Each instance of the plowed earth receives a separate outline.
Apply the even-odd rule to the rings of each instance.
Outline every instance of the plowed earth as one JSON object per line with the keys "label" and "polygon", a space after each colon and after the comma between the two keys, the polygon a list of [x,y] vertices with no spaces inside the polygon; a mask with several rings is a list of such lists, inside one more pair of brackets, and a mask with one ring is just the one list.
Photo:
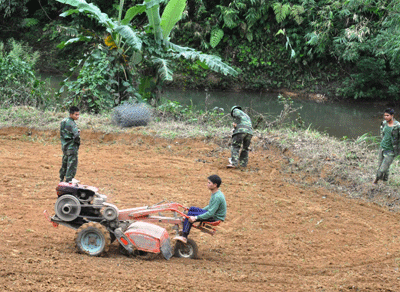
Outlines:
{"label": "plowed earth", "polygon": [[206,187],[206,177],[217,173],[222,179],[222,190],[228,202],[228,216],[216,235],[212,236],[193,230],[191,236],[199,245],[199,259],[172,258],[168,261],[160,257],[150,261],[122,255],[118,250],[118,243],[114,242],[105,256],[93,257],[77,252],[74,241],[75,230],[62,226],[55,228],[42,216],[45,209],[53,215],[61,156],[57,132],[43,132],[19,128],[2,128],[0,135],[0,291],[315,291],[400,291],[400,215],[371,203],[347,198],[320,188],[307,188],[287,183],[287,177],[296,175],[283,172],[282,167],[285,161],[278,150],[257,148],[251,153],[249,166],[245,171],[225,169],[230,151],[213,141],[203,141],[199,139],[177,140],[165,140],[137,134],[102,134],[83,130],[77,177],[83,184],[95,186],[121,209],[154,204],[165,199],[189,206],[207,206],[210,194]]}

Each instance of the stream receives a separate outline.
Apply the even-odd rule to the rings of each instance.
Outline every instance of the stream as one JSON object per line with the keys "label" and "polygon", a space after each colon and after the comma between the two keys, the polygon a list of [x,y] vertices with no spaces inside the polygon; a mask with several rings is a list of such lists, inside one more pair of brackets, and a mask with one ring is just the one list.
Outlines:
{"label": "stream", "polygon": [[[293,108],[299,108],[297,112],[291,115],[293,121],[299,113],[305,126],[328,134],[338,138],[345,138],[354,139],[367,133],[376,137],[379,133],[379,126],[383,118],[383,112],[386,107],[376,103],[333,102],[318,103],[314,101],[292,98],[293,102]],[[167,89],[160,95],[164,99],[168,99],[172,101],[176,101],[183,105],[191,106],[195,109],[204,110],[211,110],[216,107],[223,108],[225,113],[229,113],[232,106],[238,105],[244,108],[250,108],[260,113],[265,114],[273,120],[281,113],[283,106],[278,100],[278,93],[231,92],[215,91],[206,91]],[[58,89],[59,83],[65,77],[42,74],[43,78],[50,78],[51,87]],[[400,109],[395,108],[396,112],[400,112]]]}

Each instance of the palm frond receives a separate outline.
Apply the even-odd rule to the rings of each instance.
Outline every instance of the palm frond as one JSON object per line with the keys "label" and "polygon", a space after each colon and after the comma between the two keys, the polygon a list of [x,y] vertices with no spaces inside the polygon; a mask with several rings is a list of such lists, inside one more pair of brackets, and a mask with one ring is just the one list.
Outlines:
{"label": "palm frond", "polygon": [[205,54],[201,52],[195,50],[191,48],[179,46],[170,42],[165,42],[166,46],[170,49],[170,53],[172,54],[175,59],[182,57],[186,59],[194,60],[198,60],[202,62],[208,66],[211,70],[227,75],[237,76],[238,72],[233,68],[223,62],[220,57],[212,55]]}
{"label": "palm frond", "polygon": [[[99,8],[91,3],[89,4],[84,0],[56,0],[59,2],[71,5],[78,8],[70,10],[60,15],[65,16],[75,13],[81,12],[85,12],[90,14],[95,17],[98,21],[106,27],[107,31],[111,33],[115,31],[119,33],[128,45],[137,50],[142,50],[142,43],[141,39],[137,35],[137,33],[132,30],[132,28],[127,25],[119,25],[114,21],[106,14],[101,12]],[[82,37],[78,37],[80,38],[75,38],[68,41],[59,45],[61,48],[68,44],[73,43],[78,41],[87,40],[87,38],[82,39]]]}
{"label": "palm frond", "polygon": [[126,44],[139,51],[142,49],[142,39],[137,36],[137,32],[133,31],[131,27],[127,25],[120,25],[115,28],[115,31],[119,33],[125,40]]}
{"label": "palm frond", "polygon": [[299,5],[294,5],[291,9],[291,14],[294,19],[299,26],[303,21],[303,19],[300,15],[305,11],[303,6]]}
{"label": "palm frond", "polygon": [[254,7],[250,7],[246,12],[245,16],[248,26],[252,26],[262,17],[262,13],[260,9]]}
{"label": "palm frond", "polygon": [[155,58],[151,58],[152,62],[158,66],[158,73],[160,77],[164,80],[172,81],[173,79],[173,73],[169,67],[169,61],[165,59],[154,57]]}
{"label": "palm frond", "polygon": [[26,28],[32,27],[38,24],[39,22],[39,20],[34,18],[24,18],[23,20],[22,18],[22,23],[20,24],[24,27],[28,27]]}
{"label": "palm frond", "polygon": [[146,8],[146,12],[149,22],[149,26],[152,27],[155,39],[158,41],[162,39],[162,35],[161,26],[160,27],[161,20],[159,12],[159,6],[160,0],[145,0]]}
{"label": "palm frond", "polygon": [[104,25],[108,28],[112,28],[115,26],[114,25],[113,21],[109,18],[107,14],[101,12],[101,11],[98,7],[91,3],[88,3],[84,0],[55,0],[61,3],[70,5],[75,7],[78,9],[72,9],[65,12],[60,15],[60,16],[65,17],[75,13],[83,12],[91,14],[94,17],[98,20],[98,22]]}
{"label": "palm frond", "polygon": [[211,31],[210,44],[212,48],[215,48],[220,42],[224,35],[224,31],[223,30],[219,28],[216,28]]}
{"label": "palm frond", "polygon": [[155,6],[160,6],[158,5],[162,3],[166,1],[164,0],[145,0],[144,4],[145,4],[147,9],[149,9]]}
{"label": "palm frond", "polygon": [[238,17],[239,11],[235,9],[232,8],[219,5],[217,5],[217,8],[220,9],[222,16],[223,14],[224,25],[231,29],[237,26],[238,24]]}
{"label": "palm frond", "polygon": [[83,41],[91,41],[92,39],[92,37],[88,36],[80,36],[78,37],[69,39],[68,41],[64,42],[64,41],[57,45],[57,48],[62,49],[67,45],[74,43],[80,42]]}
{"label": "palm frond", "polygon": [[126,25],[129,24],[132,19],[138,14],[145,12],[146,8],[146,6],[144,5],[136,5],[136,6],[129,8],[125,15],[124,19],[121,22],[122,25]]}
{"label": "palm frond", "polygon": [[181,18],[181,17],[186,5],[186,0],[170,0],[165,8],[161,18],[161,27],[163,31],[163,38],[166,39],[168,38],[171,31],[175,25]]}
{"label": "palm frond", "polygon": [[277,3],[279,2],[273,4],[273,9],[275,13],[277,22],[279,23],[283,21],[290,13],[290,5],[288,4]]}

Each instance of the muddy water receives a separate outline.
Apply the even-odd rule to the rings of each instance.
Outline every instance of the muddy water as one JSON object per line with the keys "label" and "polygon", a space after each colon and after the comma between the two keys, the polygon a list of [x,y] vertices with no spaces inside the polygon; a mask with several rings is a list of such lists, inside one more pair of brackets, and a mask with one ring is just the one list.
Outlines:
{"label": "muddy water", "polygon": [[[374,104],[334,103],[325,102],[321,103],[300,98],[292,98],[294,108],[301,108],[298,111],[305,126],[327,133],[331,136],[341,138],[345,137],[354,139],[366,133],[377,136],[379,132],[379,126],[382,119],[385,106]],[[258,112],[270,115],[272,120],[282,111],[283,105],[278,102],[278,93],[261,93],[225,92],[185,91],[170,90],[163,92],[163,97],[171,100],[175,100],[187,105],[192,105],[199,109],[212,109],[215,107],[223,108],[225,112],[229,112],[230,108],[234,105],[238,105],[251,108]],[[291,117],[294,121],[298,114],[297,113]]]}
{"label": "muddy water", "polygon": [[[305,126],[309,127],[339,138],[348,137],[346,138],[354,139],[367,133],[377,137],[380,122],[381,122],[385,106],[376,104],[342,103],[343,102],[327,103],[328,102],[321,103],[300,98],[292,97],[294,103],[293,107],[298,108],[302,107],[298,111]],[[258,112],[269,115],[272,121],[282,111],[283,107],[278,101],[278,93],[258,93],[205,91],[175,90],[168,89],[163,92],[161,96],[163,98],[178,102],[183,105],[190,105],[199,110],[212,109],[216,107],[221,108],[227,113],[233,105],[238,105],[251,108]],[[59,82],[66,78],[59,76],[55,76],[45,75],[43,77],[50,78],[51,85],[55,88],[59,88]],[[292,121],[297,117],[297,113],[291,116]],[[400,108],[395,111],[400,112]]]}

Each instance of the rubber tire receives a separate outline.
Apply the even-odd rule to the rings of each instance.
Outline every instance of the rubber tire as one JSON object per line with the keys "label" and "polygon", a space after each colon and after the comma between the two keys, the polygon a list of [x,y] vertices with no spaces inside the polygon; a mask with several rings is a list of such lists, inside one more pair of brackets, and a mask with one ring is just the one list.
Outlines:
{"label": "rubber tire", "polygon": [[197,245],[194,240],[190,239],[187,239],[187,243],[186,244],[178,240],[176,242],[174,249],[174,256],[180,258],[187,258],[194,259],[198,258],[198,249]]}
{"label": "rubber tire", "polygon": [[[75,239],[76,246],[79,252],[87,254],[91,256],[100,256],[108,251],[111,243],[111,239],[109,231],[105,227],[99,223],[93,222],[83,224],[76,232]],[[95,240],[97,244],[100,243],[98,247],[96,244],[93,249],[90,247],[95,245],[88,243],[89,236],[95,237]]]}

